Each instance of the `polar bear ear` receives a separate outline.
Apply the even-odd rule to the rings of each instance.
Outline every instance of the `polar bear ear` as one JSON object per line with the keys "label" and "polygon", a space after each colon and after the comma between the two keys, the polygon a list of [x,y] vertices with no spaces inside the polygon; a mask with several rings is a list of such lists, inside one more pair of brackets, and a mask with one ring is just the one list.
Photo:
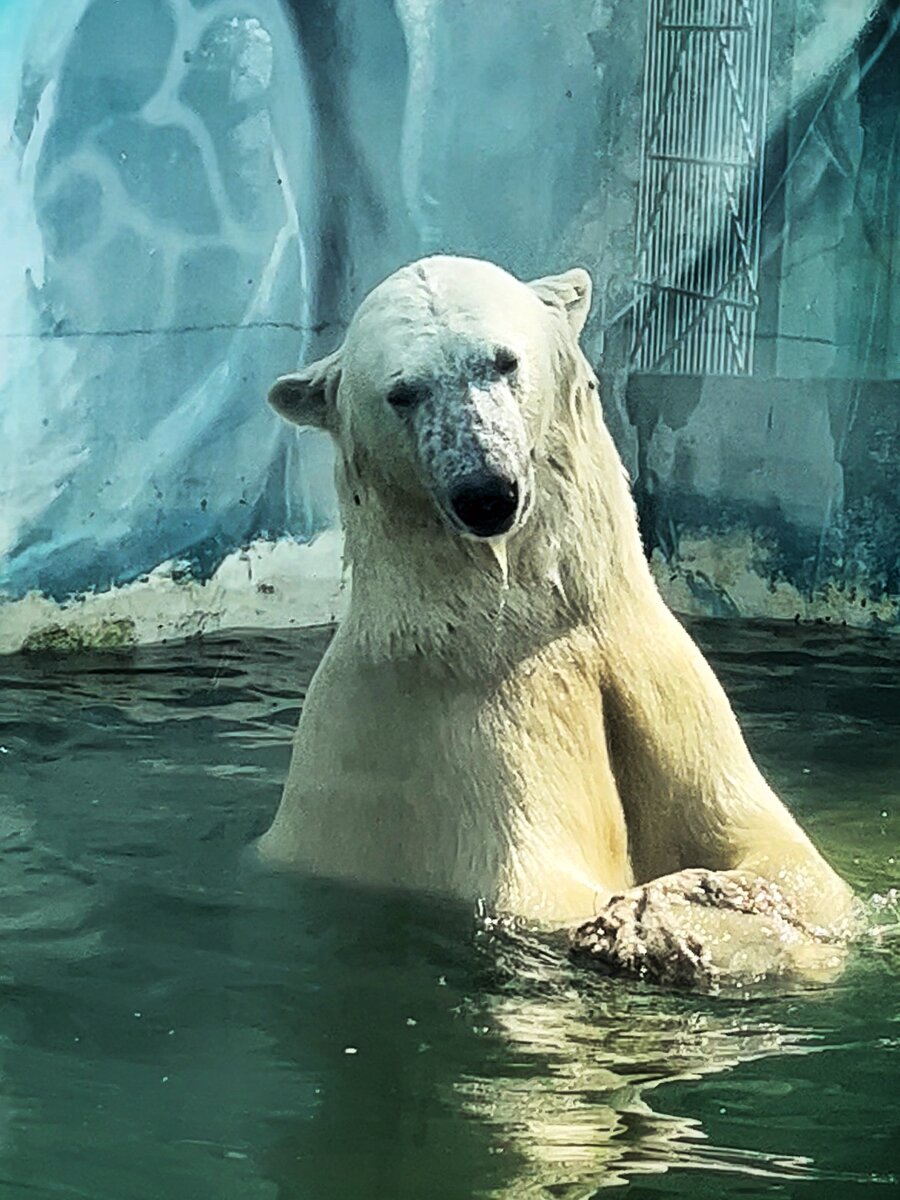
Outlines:
{"label": "polar bear ear", "polygon": [[560,308],[566,313],[571,327],[576,337],[581,333],[590,310],[592,293],[592,281],[587,271],[581,268],[574,268],[559,275],[549,276],[533,281],[529,285],[544,303],[552,307]]}
{"label": "polar bear ear", "polygon": [[268,393],[268,402],[284,419],[301,426],[309,426],[330,432],[334,431],[336,424],[336,398],[341,376],[341,349],[295,373],[285,375],[278,378]]}

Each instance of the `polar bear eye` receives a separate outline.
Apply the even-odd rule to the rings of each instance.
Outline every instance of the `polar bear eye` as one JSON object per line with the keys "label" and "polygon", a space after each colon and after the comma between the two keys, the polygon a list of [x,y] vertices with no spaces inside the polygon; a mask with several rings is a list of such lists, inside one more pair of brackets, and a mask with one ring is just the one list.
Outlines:
{"label": "polar bear eye", "polygon": [[405,382],[398,382],[389,391],[387,395],[387,401],[394,408],[400,410],[413,408],[424,400],[427,394],[427,389],[424,385]]}
{"label": "polar bear eye", "polygon": [[511,350],[507,348],[498,348],[495,352],[493,363],[494,367],[499,374],[506,375],[512,374],[518,367],[519,363],[517,355]]}

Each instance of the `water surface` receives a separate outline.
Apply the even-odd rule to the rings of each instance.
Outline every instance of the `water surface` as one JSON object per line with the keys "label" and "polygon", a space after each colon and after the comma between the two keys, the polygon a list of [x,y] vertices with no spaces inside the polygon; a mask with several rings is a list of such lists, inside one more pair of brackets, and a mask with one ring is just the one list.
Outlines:
{"label": "water surface", "polygon": [[[552,947],[526,935],[498,938],[477,927],[470,911],[417,898],[258,876],[242,851],[274,813],[303,692],[329,634],[311,631],[140,650],[130,658],[0,659],[0,1196],[108,1200],[302,1200],[590,1197],[603,1190],[640,1197],[878,1197],[898,1194],[898,1065],[896,904],[870,899],[872,922],[889,928],[859,948],[841,984],[824,990],[741,1001],[675,995],[575,972]],[[864,897],[883,896],[897,881],[900,700],[900,642],[839,630],[701,625],[694,629],[722,675],[758,758],[807,828]]]}

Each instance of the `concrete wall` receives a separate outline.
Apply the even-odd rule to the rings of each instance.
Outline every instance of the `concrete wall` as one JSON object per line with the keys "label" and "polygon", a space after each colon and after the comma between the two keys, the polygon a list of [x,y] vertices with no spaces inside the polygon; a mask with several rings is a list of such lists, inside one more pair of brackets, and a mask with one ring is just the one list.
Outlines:
{"label": "concrete wall", "polygon": [[598,298],[585,343],[604,378],[606,415],[633,477],[649,553],[670,600],[681,610],[897,626],[897,379],[900,375],[900,146],[900,0],[802,0],[775,6],[756,372],[752,380],[629,377],[628,358],[640,137],[644,6],[631,0],[458,0],[127,0],[0,0],[0,191],[8,233],[0,266],[0,648],[182,636],[227,625],[276,625],[330,619],[344,604],[328,444],[318,435],[291,432],[262,403],[272,376],[332,347],[360,296],[390,269],[437,250],[490,257],[525,277],[581,263],[591,269]]}
{"label": "concrete wall", "polygon": [[640,377],[618,385],[621,440],[629,457],[647,546],[664,592],[680,611],[727,616],[774,617],[897,629],[900,625],[900,35],[900,5],[893,0],[874,9],[847,53],[840,53],[823,78],[815,75],[816,38],[841,40],[854,17],[849,5],[835,6],[827,21],[823,5],[776,6],[772,127],[769,138],[762,230],[761,308],[753,379]]}
{"label": "concrete wall", "polygon": [[637,375],[627,383],[626,404],[636,437],[634,486],[646,545],[663,592],[680,612],[712,615],[812,620],[883,628],[900,627],[900,383],[830,379],[682,378]]}

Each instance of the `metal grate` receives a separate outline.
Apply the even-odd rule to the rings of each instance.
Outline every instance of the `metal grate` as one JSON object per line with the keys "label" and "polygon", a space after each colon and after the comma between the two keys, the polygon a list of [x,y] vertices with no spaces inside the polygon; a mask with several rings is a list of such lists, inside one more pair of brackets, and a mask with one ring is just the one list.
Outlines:
{"label": "metal grate", "polygon": [[758,295],[759,228],[772,0],[649,0],[645,62],[639,211],[638,215],[632,367],[637,370],[681,374],[751,374]]}

